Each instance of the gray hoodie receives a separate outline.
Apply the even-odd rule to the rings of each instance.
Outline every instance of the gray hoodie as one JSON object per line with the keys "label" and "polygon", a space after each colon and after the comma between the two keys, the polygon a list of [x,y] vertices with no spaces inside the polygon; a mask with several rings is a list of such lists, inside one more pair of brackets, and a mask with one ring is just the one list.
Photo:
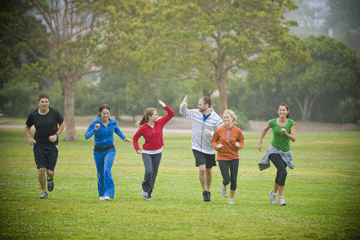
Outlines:
{"label": "gray hoodie", "polygon": [[206,129],[210,130],[212,135],[218,127],[224,125],[223,121],[217,113],[211,109],[211,114],[208,119],[204,121],[202,112],[199,111],[199,109],[187,109],[187,104],[181,103],[179,110],[180,114],[187,118],[191,121],[192,127],[192,139],[191,137],[192,145],[192,149],[208,154],[215,154],[215,151],[211,144],[211,136],[205,134],[204,130]]}

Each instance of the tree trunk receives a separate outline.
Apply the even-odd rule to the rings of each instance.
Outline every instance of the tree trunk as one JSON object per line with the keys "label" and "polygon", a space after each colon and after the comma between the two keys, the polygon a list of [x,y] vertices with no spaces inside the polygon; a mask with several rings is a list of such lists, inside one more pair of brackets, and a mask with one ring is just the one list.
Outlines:
{"label": "tree trunk", "polygon": [[226,79],[225,75],[220,74],[218,77],[217,82],[217,87],[219,91],[220,110],[220,111],[219,115],[222,117],[224,111],[227,110],[227,97],[229,93],[227,89],[226,80]]}
{"label": "tree trunk", "polygon": [[314,103],[318,96],[317,95],[309,94],[310,95],[305,95],[303,103],[298,97],[294,96],[295,101],[298,103],[301,113],[302,117],[302,121],[308,121],[310,120],[311,112],[312,107]]}
{"label": "tree trunk", "polygon": [[74,103],[75,101],[75,85],[77,85],[72,83],[77,81],[75,81],[70,79],[64,79],[60,80],[61,84],[62,84],[64,97],[64,103],[65,117],[64,115],[66,127],[66,132],[65,141],[73,141],[77,140],[77,137],[75,127]]}

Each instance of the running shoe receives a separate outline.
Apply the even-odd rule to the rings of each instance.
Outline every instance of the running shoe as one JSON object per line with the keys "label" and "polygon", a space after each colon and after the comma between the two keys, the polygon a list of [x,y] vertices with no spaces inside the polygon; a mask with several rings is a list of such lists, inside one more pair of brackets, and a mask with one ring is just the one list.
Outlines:
{"label": "running shoe", "polygon": [[228,203],[230,204],[234,204],[235,203],[233,199],[229,199]]}
{"label": "running shoe", "polygon": [[222,184],[224,183],[221,183],[221,192],[220,190],[221,195],[225,198],[227,197],[227,187]]}
{"label": "running shoe", "polygon": [[210,196],[210,192],[206,191],[204,191],[203,194],[203,198],[204,202],[210,202],[211,200]]}
{"label": "running shoe", "polygon": [[54,183],[53,179],[49,180],[48,181],[47,187],[49,192],[53,191],[54,187]]}
{"label": "running shoe", "polygon": [[104,199],[105,200],[110,200],[110,197],[109,196],[105,196]]}
{"label": "running shoe", "polygon": [[40,197],[40,199],[44,199],[48,197],[48,196],[47,192],[43,192]]}
{"label": "running shoe", "polygon": [[278,200],[278,204],[281,206],[285,206],[286,204],[286,203],[283,196],[280,196]]}
{"label": "running shoe", "polygon": [[105,200],[105,198],[106,197],[102,196],[98,198],[101,200]]}
{"label": "running shoe", "polygon": [[272,190],[269,192],[270,198],[271,196],[270,200],[270,204],[276,204],[276,194],[273,193],[273,190]]}
{"label": "running shoe", "polygon": [[145,199],[146,198],[148,197],[148,193],[144,191],[142,191],[142,195]]}
{"label": "running shoe", "polygon": [[147,200],[151,201],[152,200],[151,196],[149,197],[145,197],[145,200]]}

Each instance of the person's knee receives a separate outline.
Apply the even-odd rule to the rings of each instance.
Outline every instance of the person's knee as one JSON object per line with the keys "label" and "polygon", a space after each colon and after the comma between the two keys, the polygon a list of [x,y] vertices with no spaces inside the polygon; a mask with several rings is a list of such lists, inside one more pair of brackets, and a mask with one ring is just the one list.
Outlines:
{"label": "person's knee", "polygon": [[207,171],[206,166],[207,165],[199,165],[199,173],[202,174],[206,174]]}
{"label": "person's knee", "polygon": [[44,174],[45,174],[46,168],[39,168],[38,171],[39,173]]}
{"label": "person's knee", "polygon": [[229,184],[231,182],[230,179],[224,179],[223,183],[225,186]]}
{"label": "person's knee", "polygon": [[145,172],[145,174],[150,175],[154,174],[153,173],[153,170],[152,169],[150,170],[151,169],[146,169]]}

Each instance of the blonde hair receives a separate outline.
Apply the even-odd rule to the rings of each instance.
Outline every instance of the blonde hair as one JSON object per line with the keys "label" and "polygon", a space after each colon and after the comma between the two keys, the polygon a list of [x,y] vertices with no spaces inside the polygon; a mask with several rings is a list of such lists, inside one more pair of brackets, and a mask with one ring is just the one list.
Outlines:
{"label": "blonde hair", "polygon": [[149,121],[149,117],[151,117],[157,109],[155,108],[147,108],[145,111],[143,116],[141,120],[136,123],[137,126],[140,127],[144,125],[146,121],[147,122]]}
{"label": "blonde hair", "polygon": [[237,117],[233,111],[231,110],[225,110],[223,114],[224,115],[225,114],[229,114],[233,119],[233,123],[235,123],[235,122],[237,118]]}

